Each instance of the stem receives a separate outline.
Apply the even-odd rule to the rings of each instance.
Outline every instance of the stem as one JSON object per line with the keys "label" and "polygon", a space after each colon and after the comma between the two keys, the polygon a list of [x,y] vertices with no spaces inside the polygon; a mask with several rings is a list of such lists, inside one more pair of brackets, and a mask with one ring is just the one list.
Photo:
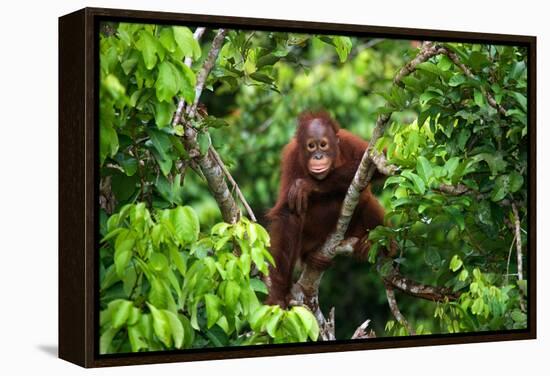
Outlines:
{"label": "stem", "polygon": [[519,280],[523,280],[522,251],[522,246],[520,226],[520,221],[518,211],[515,202],[511,204],[514,217],[515,237],[516,244],[517,260],[517,272]]}
{"label": "stem", "polygon": [[197,82],[195,90],[195,98],[192,106],[188,107],[187,111],[187,115],[191,118],[195,116],[200,97],[204,88],[207,78],[211,71],[214,66],[216,60],[223,45],[224,40],[227,33],[227,29],[219,29],[218,32],[213,40],[211,48],[207,57],[199,74],[197,78]]}
{"label": "stem", "polygon": [[246,199],[242,193],[238,185],[230,173],[222,160],[216,150],[212,146],[209,150],[212,155],[224,173],[226,177],[230,182],[235,190],[237,195],[245,208],[249,216],[252,221],[257,222],[257,220],[253,212]]}
{"label": "stem", "polygon": [[386,288],[386,294],[389,306],[392,313],[395,318],[401,325],[407,329],[409,335],[414,335],[416,334],[412,327],[408,322],[400,311],[396,300],[394,292],[393,287],[386,283],[385,290]]}

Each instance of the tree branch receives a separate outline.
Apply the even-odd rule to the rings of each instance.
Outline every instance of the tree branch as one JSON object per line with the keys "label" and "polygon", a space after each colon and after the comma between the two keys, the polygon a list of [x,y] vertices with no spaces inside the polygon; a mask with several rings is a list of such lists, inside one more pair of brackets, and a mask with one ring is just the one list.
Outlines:
{"label": "tree branch", "polygon": [[517,272],[519,280],[523,280],[523,271],[522,254],[522,250],[521,231],[520,220],[517,208],[515,202],[512,202],[511,206],[514,217],[515,240],[516,244],[517,260]]}
{"label": "tree branch", "polygon": [[224,173],[226,177],[235,189],[236,193],[246,210],[249,216],[252,221],[257,222],[257,220],[254,214],[252,209],[249,205],[246,199],[242,193],[238,185],[232,176],[223,162],[221,158],[215,149],[211,145],[210,151],[218,164]]}
{"label": "tree branch", "polygon": [[197,82],[195,90],[195,98],[193,104],[187,108],[187,115],[191,118],[195,116],[200,97],[204,88],[207,78],[211,71],[214,66],[215,62],[223,44],[227,30],[225,29],[219,29],[217,35],[214,37],[210,51],[197,78]]}
{"label": "tree branch", "polygon": [[393,288],[391,285],[386,283],[385,286],[386,294],[389,306],[392,313],[396,320],[407,330],[409,335],[416,335],[416,334],[412,327],[408,322],[400,311],[396,300]]}
{"label": "tree branch", "polygon": [[351,338],[352,339],[363,339],[376,338],[376,334],[375,333],[372,329],[368,331],[367,330],[371,320],[367,319],[357,328]]}
{"label": "tree branch", "polygon": [[411,296],[437,302],[455,301],[460,295],[460,293],[454,292],[450,289],[442,287],[427,285],[417,282],[402,276],[396,268],[393,268],[388,275],[383,277],[384,283],[398,289],[403,292]]}

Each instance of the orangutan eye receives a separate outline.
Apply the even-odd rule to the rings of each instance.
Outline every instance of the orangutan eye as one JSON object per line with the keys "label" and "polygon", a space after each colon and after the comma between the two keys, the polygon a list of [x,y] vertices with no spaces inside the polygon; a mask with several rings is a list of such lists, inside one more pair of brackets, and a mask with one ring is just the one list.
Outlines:
{"label": "orangutan eye", "polygon": [[328,142],[324,140],[322,142],[321,140],[320,147],[323,151],[324,150],[328,149]]}
{"label": "orangutan eye", "polygon": [[307,145],[308,150],[311,151],[315,149],[315,143],[311,142],[310,141]]}

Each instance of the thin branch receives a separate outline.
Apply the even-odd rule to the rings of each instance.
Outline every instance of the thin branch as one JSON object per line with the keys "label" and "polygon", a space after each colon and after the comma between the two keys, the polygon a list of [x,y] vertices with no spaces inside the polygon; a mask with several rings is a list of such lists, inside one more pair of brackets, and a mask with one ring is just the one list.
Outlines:
{"label": "thin branch", "polygon": [[400,311],[395,297],[394,291],[392,286],[388,284],[385,284],[386,295],[390,309],[393,315],[398,322],[407,330],[409,335],[416,335],[415,331]]}
{"label": "thin branch", "polygon": [[352,339],[365,339],[376,338],[376,334],[375,333],[372,329],[368,331],[367,330],[371,320],[367,319],[357,328],[351,338]]}
{"label": "thin branch", "polygon": [[213,68],[222,46],[225,39],[225,35],[227,34],[227,29],[219,29],[216,35],[213,40],[211,48],[208,55],[198,76],[196,85],[195,90],[195,98],[192,106],[187,108],[187,114],[190,118],[194,117],[196,112],[200,97],[204,88],[207,78]]}
{"label": "thin branch", "polygon": [[388,176],[393,175],[397,172],[399,171],[399,167],[395,165],[391,164],[389,164],[384,154],[373,151],[373,155],[371,159],[376,166],[379,172],[384,175]]}
{"label": "thin branch", "polygon": [[[445,47],[441,47],[441,52],[448,56],[453,63],[461,69],[468,78],[475,79],[475,76],[469,68],[465,64],[461,62],[459,57],[456,54]],[[506,116],[507,112],[505,108],[498,104],[495,99],[492,95],[488,90],[483,89],[482,91],[488,102],[490,106],[496,109],[501,115]]]}
{"label": "thin branch", "polygon": [[249,205],[246,199],[242,193],[238,185],[230,173],[219,155],[216,150],[211,146],[209,150],[212,155],[224,173],[226,177],[232,185],[235,190],[237,195],[245,208],[249,216],[252,221],[257,222],[257,220],[254,214],[252,209]]}
{"label": "thin branch", "polygon": [[402,276],[396,268],[392,268],[389,274],[383,277],[385,283],[411,296],[432,301],[443,302],[456,300],[461,294],[457,292],[454,292],[450,289],[442,287],[428,285],[417,282]]}
{"label": "thin branch", "polygon": [[514,217],[515,239],[516,244],[517,260],[517,272],[519,280],[523,280],[523,273],[522,250],[522,246],[520,226],[520,220],[517,208],[515,202],[512,202],[511,206]]}
{"label": "thin branch", "polygon": [[458,196],[468,192],[471,192],[469,188],[462,184],[457,184],[456,186],[445,184],[440,184],[438,188],[439,191],[452,195]]}
{"label": "thin branch", "polygon": [[514,247],[514,245],[516,241],[516,236],[514,231],[514,235],[511,243],[510,246],[507,259],[506,273],[505,280],[505,284],[508,284],[508,278],[511,274],[510,275],[509,270],[510,264],[512,251]]}

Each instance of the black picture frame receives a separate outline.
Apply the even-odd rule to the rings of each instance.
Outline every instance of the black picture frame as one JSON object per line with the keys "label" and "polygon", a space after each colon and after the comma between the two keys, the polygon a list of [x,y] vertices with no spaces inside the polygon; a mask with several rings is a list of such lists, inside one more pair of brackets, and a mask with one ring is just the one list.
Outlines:
{"label": "black picture frame", "polygon": [[[282,355],[404,347],[531,339],[536,339],[536,88],[536,37],[527,36],[357,25],[203,15],[113,9],[85,8],[59,18],[59,357],[84,367],[93,367]],[[384,38],[421,39],[506,44],[524,46],[528,51],[528,135],[530,143],[528,166],[528,266],[528,326],[526,330],[436,335],[426,335],[419,337],[399,337],[300,344],[290,344],[227,348],[105,355],[98,355],[97,257],[98,233],[98,102],[98,26],[100,21],[124,21],[145,23],[195,25],[244,29],[326,33]]]}

